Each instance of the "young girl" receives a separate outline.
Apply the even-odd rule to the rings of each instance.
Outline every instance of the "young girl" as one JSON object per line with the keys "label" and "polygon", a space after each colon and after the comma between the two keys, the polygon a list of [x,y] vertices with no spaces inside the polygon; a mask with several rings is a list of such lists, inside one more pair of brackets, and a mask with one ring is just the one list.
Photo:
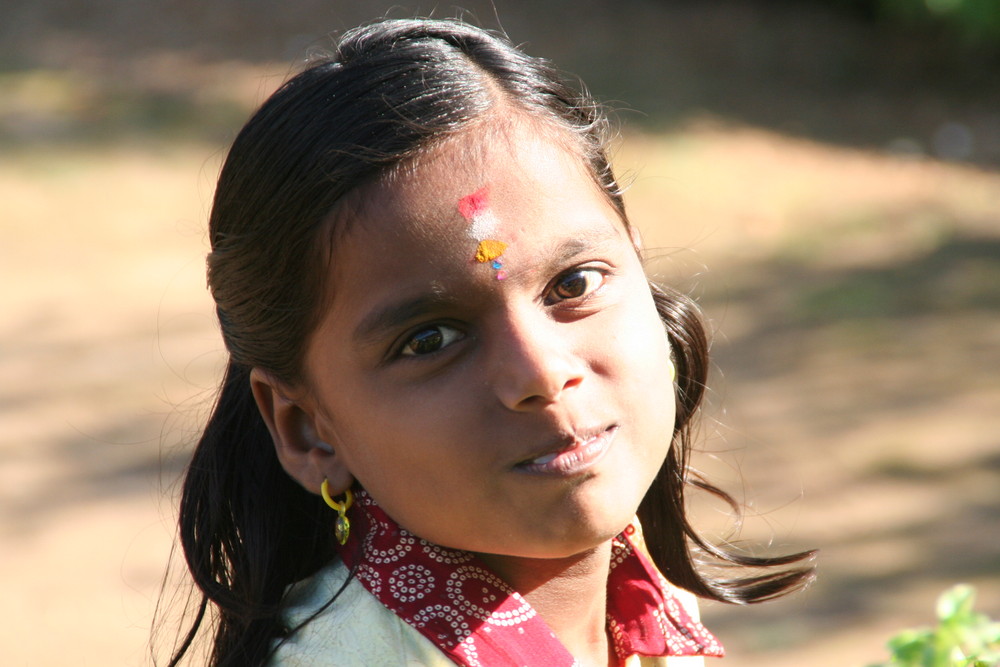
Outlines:
{"label": "young girl", "polygon": [[[708,348],[696,308],[687,298],[648,283],[603,144],[605,120],[594,103],[568,89],[542,61],[528,57],[497,36],[456,21],[383,21],[345,34],[334,56],[311,65],[268,99],[236,138],[219,179],[210,224],[209,281],[230,360],[217,403],[186,475],[179,528],[185,557],[203,597],[195,621],[171,664],[186,656],[201,626],[212,620],[212,665],[674,665],[680,656],[722,656],[722,646],[698,622],[694,596],[739,603],[766,600],[803,586],[812,576],[809,568],[781,568],[808,555],[751,559],[703,542],[685,518],[684,491],[689,484],[732,499],[687,472],[692,420],[703,394]],[[695,568],[695,560],[756,569],[743,578],[717,579]]]}

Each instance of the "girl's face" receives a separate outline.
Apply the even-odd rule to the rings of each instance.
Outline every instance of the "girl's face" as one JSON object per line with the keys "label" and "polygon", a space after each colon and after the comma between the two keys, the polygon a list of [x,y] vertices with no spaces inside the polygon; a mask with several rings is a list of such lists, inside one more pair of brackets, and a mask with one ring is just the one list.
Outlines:
{"label": "girl's face", "polygon": [[517,123],[503,132],[470,131],[430,152],[412,169],[367,193],[366,205],[337,242],[331,265],[332,297],[306,352],[307,397],[302,404],[320,438],[334,447],[338,459],[394,520],[416,535],[445,546],[492,554],[544,558],[566,557],[594,548],[625,528],[666,456],[675,423],[668,338],[655,309],[636,250],[615,209],[588,175],[580,157],[532,123]]}

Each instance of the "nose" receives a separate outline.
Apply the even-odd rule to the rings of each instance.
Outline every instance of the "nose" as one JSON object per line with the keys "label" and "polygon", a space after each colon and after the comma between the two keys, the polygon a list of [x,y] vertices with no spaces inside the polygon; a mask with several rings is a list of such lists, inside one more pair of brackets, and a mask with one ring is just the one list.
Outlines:
{"label": "nose", "polygon": [[510,410],[519,411],[539,410],[559,401],[567,391],[581,384],[585,375],[585,362],[573,348],[572,339],[564,329],[570,325],[558,323],[544,316],[508,321],[496,344],[493,362],[495,391],[502,404]]}

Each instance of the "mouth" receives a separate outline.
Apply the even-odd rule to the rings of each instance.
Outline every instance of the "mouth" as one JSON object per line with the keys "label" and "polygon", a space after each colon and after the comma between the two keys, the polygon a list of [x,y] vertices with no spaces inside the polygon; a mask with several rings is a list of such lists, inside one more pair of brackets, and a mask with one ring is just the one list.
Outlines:
{"label": "mouth", "polygon": [[521,472],[543,475],[558,476],[571,476],[583,473],[598,463],[611,447],[619,428],[617,423],[586,435],[577,435],[561,440],[545,453],[530,459],[525,460],[515,465],[514,469]]}

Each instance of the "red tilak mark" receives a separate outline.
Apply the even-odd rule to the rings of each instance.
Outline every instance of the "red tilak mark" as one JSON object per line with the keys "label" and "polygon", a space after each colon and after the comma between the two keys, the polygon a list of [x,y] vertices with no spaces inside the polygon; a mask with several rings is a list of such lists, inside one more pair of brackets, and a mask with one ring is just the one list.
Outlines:
{"label": "red tilak mark", "polygon": [[484,187],[476,192],[466,196],[461,199],[458,204],[459,211],[464,218],[469,220],[482,213],[488,208],[488,187]]}

